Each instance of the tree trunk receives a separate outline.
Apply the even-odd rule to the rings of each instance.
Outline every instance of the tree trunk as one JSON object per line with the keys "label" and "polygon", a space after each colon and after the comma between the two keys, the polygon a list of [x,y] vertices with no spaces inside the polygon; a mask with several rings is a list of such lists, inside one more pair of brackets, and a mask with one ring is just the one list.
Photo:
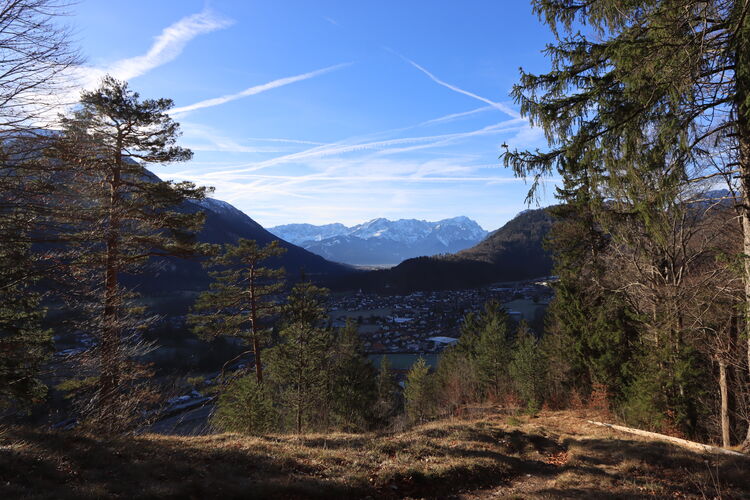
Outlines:
{"label": "tree trunk", "polygon": [[257,334],[253,334],[253,349],[255,360],[255,364],[256,378],[258,383],[263,383],[263,375],[261,357],[261,350]]}
{"label": "tree trunk", "polygon": [[296,420],[296,430],[298,435],[302,434],[301,433],[302,425],[302,385],[300,380],[297,389],[297,397]]}
{"label": "tree trunk", "polygon": [[723,358],[719,358],[719,382],[721,401],[721,411],[720,415],[721,419],[722,445],[724,447],[728,447],[731,445],[730,438],[729,396],[727,380],[727,363]]}
{"label": "tree trunk", "polygon": [[[744,287],[744,301],[745,339],[747,351],[747,370],[750,377],[750,109],[749,105],[750,93],[750,16],[745,11],[744,2],[737,2],[739,26],[737,30],[735,50],[735,70],[736,86],[734,100],[737,127],[739,175],[741,186],[742,196],[740,212],[743,234]],[[742,444],[743,449],[750,450],[750,422],[748,422],[747,434]]]}
{"label": "tree trunk", "polygon": [[[750,378],[750,124],[745,121],[741,112],[738,121],[740,177],[742,189],[742,197],[740,211],[743,235],[744,307],[744,338],[747,350],[747,366],[748,374]],[[742,445],[743,449],[750,450],[750,422],[749,420],[746,437]],[[748,90],[750,90],[750,82],[748,82]]]}
{"label": "tree trunk", "polygon": [[101,365],[99,415],[103,422],[108,420],[112,425],[116,416],[115,401],[115,393],[120,381],[119,364],[118,356],[120,336],[117,314],[117,307],[120,227],[119,202],[120,170],[115,168],[110,184],[109,226],[106,241],[106,249],[104,295],[103,328],[100,349],[100,359]]}
{"label": "tree trunk", "polygon": [[261,355],[261,347],[257,329],[258,313],[258,307],[256,293],[256,282],[255,263],[252,263],[250,271],[250,300],[251,311],[250,313],[251,329],[256,376],[258,384],[263,382],[263,373]]}

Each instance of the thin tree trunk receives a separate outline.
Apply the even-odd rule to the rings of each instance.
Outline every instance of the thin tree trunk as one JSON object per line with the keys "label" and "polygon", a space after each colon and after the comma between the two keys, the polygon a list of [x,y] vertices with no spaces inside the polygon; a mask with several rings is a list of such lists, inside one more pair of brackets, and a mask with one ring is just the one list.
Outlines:
{"label": "thin tree trunk", "polygon": [[297,391],[296,426],[297,434],[300,435],[302,426],[302,384],[300,379],[298,384]]}
{"label": "thin tree trunk", "polygon": [[120,227],[119,202],[120,170],[116,167],[110,183],[109,224],[106,243],[103,325],[101,344],[100,403],[100,418],[108,420],[111,425],[116,417],[114,405],[115,392],[120,382],[119,363],[118,357],[120,334],[117,322],[117,307]]}
{"label": "thin tree trunk", "polygon": [[[741,112],[738,121],[740,164],[740,177],[742,189],[742,204],[740,208],[743,235],[744,305],[744,318],[745,322],[744,329],[747,352],[747,364],[748,376],[750,376],[750,124],[745,121]],[[746,437],[742,445],[743,449],[750,450],[750,422],[749,420]],[[750,92],[750,81],[748,88]],[[750,65],[747,70],[750,71]]]}
{"label": "thin tree trunk", "polygon": [[728,447],[731,445],[730,438],[729,396],[727,378],[727,363],[723,358],[719,358],[719,383],[721,399],[721,411],[720,415],[721,419],[722,445],[724,447]]}
{"label": "thin tree trunk", "polygon": [[[738,146],[739,179],[741,183],[742,199],[740,210],[743,234],[744,288],[744,301],[745,339],[747,350],[747,370],[750,377],[750,110],[748,106],[750,95],[750,16],[746,11],[745,2],[737,2],[739,25],[737,30],[735,52],[736,61],[735,68],[736,88],[735,100]],[[747,434],[742,444],[743,449],[750,450],[750,422],[748,422]]]}
{"label": "thin tree trunk", "polygon": [[261,358],[261,350],[259,340],[257,334],[253,334],[253,349],[255,360],[255,364],[256,378],[258,383],[263,383],[263,374]]}
{"label": "thin tree trunk", "polygon": [[261,355],[261,349],[258,331],[257,332],[258,311],[257,309],[256,284],[255,262],[252,263],[250,271],[250,287],[251,323],[253,351],[254,352],[256,377],[258,383],[263,383],[263,373]]}

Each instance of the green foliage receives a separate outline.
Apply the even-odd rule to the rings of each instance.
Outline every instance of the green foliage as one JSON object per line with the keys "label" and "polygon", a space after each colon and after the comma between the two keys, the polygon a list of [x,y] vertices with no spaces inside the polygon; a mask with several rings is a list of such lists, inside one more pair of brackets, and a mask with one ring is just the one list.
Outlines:
{"label": "green foliage", "polygon": [[457,344],[445,350],[441,356],[435,376],[436,392],[441,405],[445,410],[452,412],[464,405],[502,396],[509,390],[508,366],[511,354],[510,323],[508,315],[497,302],[490,301],[485,304],[483,311],[478,314],[471,312],[465,316],[461,329],[461,335]]}
{"label": "green foliage", "polygon": [[15,244],[6,241],[0,247],[0,298],[0,377],[0,409],[12,408],[25,411],[45,397],[47,390],[39,377],[41,366],[48,358],[52,349],[52,338],[51,331],[42,327],[45,312],[40,303],[40,296],[32,290],[33,278],[29,273],[29,266],[34,262],[25,245]]}
{"label": "green foliage", "polygon": [[55,388],[65,394],[65,398],[69,399],[73,399],[77,397],[82,393],[86,393],[92,391],[96,387],[99,382],[98,377],[92,376],[93,377],[77,378],[72,378],[65,380],[58,384]]}
{"label": "green foliage", "polygon": [[433,413],[433,407],[434,403],[433,394],[432,380],[429,373],[429,368],[424,358],[420,357],[411,368],[407,374],[405,383],[404,394],[406,414],[411,423],[421,423],[427,420]]}
{"label": "green foliage", "polygon": [[274,430],[277,416],[272,403],[272,399],[267,385],[258,382],[254,376],[245,376],[234,380],[221,392],[214,414],[211,419],[211,423],[214,428],[224,432],[235,432],[252,435],[262,435]]}
{"label": "green foliage", "polygon": [[81,401],[81,411],[88,413],[90,422],[106,432],[117,432],[135,421],[150,393],[139,388],[149,379],[149,372],[135,362],[146,350],[136,335],[157,319],[146,315],[145,306],[136,302],[137,295],[124,285],[124,274],[137,275],[152,271],[148,267],[154,257],[189,257],[197,252],[195,237],[203,222],[202,214],[179,210],[179,205],[187,199],[204,197],[205,190],[188,182],[176,183],[162,181],[146,170],[145,164],[166,164],[189,160],[193,153],[178,146],[179,126],[167,113],[173,104],[170,99],[143,100],[124,83],[107,76],[96,90],[82,92],[79,105],[69,116],[60,116],[61,132],[46,151],[50,170],[58,169],[62,183],[58,198],[61,205],[54,215],[66,247],[55,257],[64,264],[72,298],[81,318],[76,327],[97,337],[98,344],[81,364],[99,373],[100,388],[88,399]]}
{"label": "green foliage", "polygon": [[700,353],[686,345],[676,356],[670,346],[652,349],[637,360],[638,368],[633,381],[626,389],[626,397],[621,407],[624,419],[630,424],[644,428],[667,432],[675,430],[691,435],[706,431],[705,424],[711,408],[703,402],[707,400],[712,389],[711,382],[711,367],[706,365]]}
{"label": "green foliage", "polygon": [[[719,350],[721,356],[732,355],[743,373],[730,389],[740,406],[747,406],[748,344],[740,346],[721,324],[734,314],[732,302],[742,301],[744,330],[750,329],[749,295],[731,285],[740,275],[746,288],[750,282],[750,264],[734,275],[712,258],[723,252],[748,255],[750,246],[750,22],[747,3],[736,0],[705,2],[694,0],[627,1],[607,0],[588,2],[533,0],[534,10],[556,38],[545,50],[552,66],[544,75],[523,72],[512,92],[524,116],[543,129],[550,145],[548,151],[507,150],[502,159],[518,176],[534,178],[529,197],[534,198],[542,177],[561,176],[565,186],[557,193],[566,205],[551,245],[556,253],[556,272],[560,277],[550,325],[561,346],[573,346],[576,355],[567,368],[573,387],[604,383],[614,402],[636,421],[652,424],[662,418],[692,434],[708,405],[703,396],[712,371],[706,368]],[[724,203],[697,205],[692,201],[723,180],[736,199],[731,202],[733,213],[724,214]],[[731,243],[711,224],[722,219],[730,231],[735,214],[744,234]],[[728,304],[716,321],[709,313],[718,301]],[[750,449],[750,428],[744,443]]]}
{"label": "green foliage", "polygon": [[265,266],[267,261],[283,254],[286,250],[279,246],[279,241],[274,241],[261,248],[256,241],[240,238],[236,245],[227,244],[208,261],[206,266],[217,269],[209,274],[214,280],[209,290],[201,293],[193,309],[200,314],[191,314],[187,320],[193,325],[193,331],[202,338],[213,339],[219,336],[228,336],[242,339],[253,348],[256,371],[256,378],[262,383],[263,374],[261,353],[267,342],[270,335],[271,327],[269,320],[278,314],[281,308],[277,302],[277,297],[283,287],[283,269],[273,269]]}
{"label": "green foliage", "polygon": [[278,245],[278,241],[274,241],[261,248],[256,241],[242,238],[235,245],[227,244],[204,264],[208,267],[218,269],[209,273],[214,281],[210,286],[210,290],[202,293],[196,302],[194,309],[207,314],[192,314],[189,319],[198,335],[210,339],[223,335],[237,337],[251,340],[254,335],[260,335],[266,325],[261,324],[279,312],[280,308],[275,299],[283,286],[283,270],[266,267],[266,261],[282,255],[286,250]]}
{"label": "green foliage", "polygon": [[478,402],[483,398],[480,384],[477,375],[477,367],[474,358],[461,351],[460,340],[458,345],[446,348],[439,358],[437,368],[433,376],[435,403],[443,410],[450,415],[465,405]]}
{"label": "green foliage", "polygon": [[521,323],[519,326],[509,368],[509,372],[514,385],[528,412],[534,414],[540,409],[544,399],[546,388],[546,361],[536,339],[525,323]]}
{"label": "green foliage", "polygon": [[511,357],[511,342],[509,338],[510,326],[510,320],[507,314],[500,305],[494,302],[489,302],[485,306],[479,338],[476,340],[475,371],[482,391],[485,397],[496,397],[506,392],[508,388],[508,368]]}
{"label": "green foliage", "polygon": [[381,359],[376,382],[377,398],[374,409],[374,413],[377,423],[382,426],[387,424],[398,412],[400,400],[399,395],[400,389],[393,375],[387,355],[383,355]]}
{"label": "green foliage", "polygon": [[372,364],[363,354],[363,349],[355,322],[347,321],[346,326],[337,332],[333,356],[331,360],[330,374],[331,378],[331,409],[334,425],[345,430],[364,430],[370,427],[374,419],[373,411],[378,397],[378,390],[376,376],[376,371]]}
{"label": "green foliage", "polygon": [[329,371],[331,364],[330,359],[334,346],[334,337],[330,329],[324,326],[325,312],[324,300],[327,291],[309,283],[304,282],[294,286],[283,309],[285,325],[280,332],[280,343],[268,351],[269,363],[269,377],[279,398],[278,404],[289,426],[299,433],[304,429],[325,429],[329,422],[331,379]]}

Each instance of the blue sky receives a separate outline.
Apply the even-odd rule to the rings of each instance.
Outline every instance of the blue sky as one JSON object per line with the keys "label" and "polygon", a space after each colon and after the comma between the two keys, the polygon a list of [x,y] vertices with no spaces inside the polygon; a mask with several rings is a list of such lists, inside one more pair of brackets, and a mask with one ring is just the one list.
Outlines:
{"label": "blue sky", "polygon": [[[192,181],[217,188],[214,197],[229,201],[266,227],[293,222],[354,224],[378,217],[436,220],[459,215],[469,216],[493,231],[523,209],[527,187],[498,161],[502,143],[519,148],[545,147],[543,135],[521,118],[508,93],[518,78],[518,67],[539,73],[549,67],[541,51],[552,35],[534,16],[527,1],[287,1],[144,1],[112,2],[84,0],[73,7],[72,22],[87,62],[80,75],[90,88],[105,72],[126,80],[145,97],[171,97],[175,102],[174,116],[183,126],[182,144],[196,152],[193,161],[153,169],[163,178]],[[554,183],[549,182],[542,204],[553,203]]]}

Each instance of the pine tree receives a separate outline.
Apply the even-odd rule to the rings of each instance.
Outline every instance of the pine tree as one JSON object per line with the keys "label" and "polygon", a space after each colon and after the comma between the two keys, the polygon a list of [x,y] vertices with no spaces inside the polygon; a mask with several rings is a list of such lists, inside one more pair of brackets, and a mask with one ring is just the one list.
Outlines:
{"label": "pine tree", "polygon": [[[745,331],[750,332],[750,138],[750,4],[737,0],[704,1],[688,0],[633,1],[603,0],[584,3],[571,1],[534,0],[534,10],[553,32],[558,41],[545,49],[552,62],[552,71],[541,75],[523,74],[513,93],[526,117],[545,130],[551,149],[545,152],[507,151],[503,159],[519,176],[534,176],[533,192],[542,177],[555,173],[588,172],[592,188],[616,202],[626,201],[627,211],[640,215],[647,225],[649,215],[692,185],[726,179],[741,199],[736,208],[743,228]],[[746,370],[750,372],[750,335],[746,335]],[[750,448],[750,424],[744,444]],[[587,26],[587,34],[578,31],[579,25]],[[649,190],[631,190],[649,185]]]}
{"label": "pine tree", "polygon": [[268,385],[258,382],[254,376],[243,376],[232,381],[219,397],[215,411],[211,419],[212,426],[224,432],[236,432],[253,435],[261,435],[274,429],[276,421],[276,415]]}
{"label": "pine tree", "polygon": [[371,362],[363,354],[363,347],[355,324],[350,319],[343,328],[339,329],[336,336],[333,356],[331,360],[331,410],[338,426],[348,430],[365,430],[373,423],[373,414],[378,395],[376,371]]}
{"label": "pine tree", "polygon": [[399,388],[393,375],[387,355],[383,355],[380,362],[376,384],[377,388],[377,399],[375,407],[375,414],[380,425],[385,425],[397,414],[399,405]]}
{"label": "pine tree", "polygon": [[411,423],[421,423],[427,420],[433,413],[433,390],[428,366],[424,358],[419,357],[407,374],[405,384],[404,395],[406,415]]}
{"label": "pine tree", "polygon": [[50,269],[31,245],[39,239],[37,235],[45,229],[50,210],[49,197],[56,189],[45,161],[39,161],[40,151],[46,147],[48,139],[39,130],[40,123],[56,108],[46,98],[64,91],[66,86],[65,70],[81,62],[70,40],[70,33],[58,21],[65,13],[65,4],[54,0],[18,0],[4,3],[0,13],[0,48],[4,56],[0,59],[0,187],[0,354],[0,407],[6,411],[27,410],[47,393],[38,373],[52,351],[51,332],[41,325],[45,315],[37,282]]}
{"label": "pine tree", "polygon": [[485,397],[497,397],[508,391],[508,367],[511,357],[510,320],[504,309],[496,302],[490,300],[485,306],[485,310],[482,316],[482,329],[476,345],[476,354],[474,362],[476,367],[476,372],[480,386]]}
{"label": "pine tree", "polygon": [[[261,248],[254,240],[240,239],[236,245],[224,245],[223,250],[207,262],[207,266],[219,269],[210,273],[214,280],[209,290],[200,295],[194,307],[196,311],[204,313],[191,315],[189,319],[198,335],[205,337],[229,336],[242,339],[250,345],[254,358],[256,377],[259,383],[263,383],[263,369],[261,352],[268,339],[269,325],[268,321],[279,313],[278,295],[283,287],[283,269],[273,269],[265,266],[265,262],[286,252],[276,240]],[[234,360],[229,360],[225,367]]]}
{"label": "pine tree", "polygon": [[132,407],[133,388],[128,385],[139,372],[133,357],[141,352],[137,333],[150,323],[142,307],[133,302],[135,295],[123,285],[124,274],[137,275],[147,271],[146,265],[158,258],[171,256],[188,257],[195,253],[195,233],[203,223],[201,215],[177,210],[178,205],[188,198],[201,198],[206,191],[189,183],[164,182],[146,170],[144,164],[164,164],[189,160],[193,153],[176,145],[180,126],[166,114],[173,104],[169,99],[143,100],[124,83],[106,76],[97,90],[82,92],[79,107],[69,116],[60,118],[62,129],[61,135],[49,152],[52,162],[59,165],[64,173],[65,193],[60,196],[69,226],[67,260],[71,275],[75,280],[74,289],[88,322],[80,327],[94,334],[98,340],[96,351],[99,387],[92,400],[92,417],[106,430],[115,432],[136,408]]}
{"label": "pine tree", "polygon": [[324,322],[326,315],[324,301],[327,291],[304,281],[294,286],[283,309],[284,325],[279,334],[281,342],[269,351],[268,369],[273,386],[280,396],[280,405],[292,422],[292,426],[299,435],[304,428],[324,428],[327,424],[327,412],[330,401],[330,356],[334,343],[333,336],[329,328],[325,327]]}
{"label": "pine tree", "polygon": [[546,376],[546,364],[541,350],[536,339],[525,322],[520,322],[513,349],[512,358],[509,368],[509,372],[515,386],[528,411],[533,414],[539,410],[544,400]]}
{"label": "pine tree", "polygon": [[34,403],[38,403],[46,394],[46,388],[39,378],[39,373],[42,365],[47,359],[51,351],[52,343],[51,331],[42,327],[45,312],[40,303],[40,296],[29,288],[30,280],[26,266],[30,261],[28,246],[17,245],[13,248],[7,244],[0,246],[0,278],[4,284],[0,289],[0,379],[0,409],[29,409]]}

